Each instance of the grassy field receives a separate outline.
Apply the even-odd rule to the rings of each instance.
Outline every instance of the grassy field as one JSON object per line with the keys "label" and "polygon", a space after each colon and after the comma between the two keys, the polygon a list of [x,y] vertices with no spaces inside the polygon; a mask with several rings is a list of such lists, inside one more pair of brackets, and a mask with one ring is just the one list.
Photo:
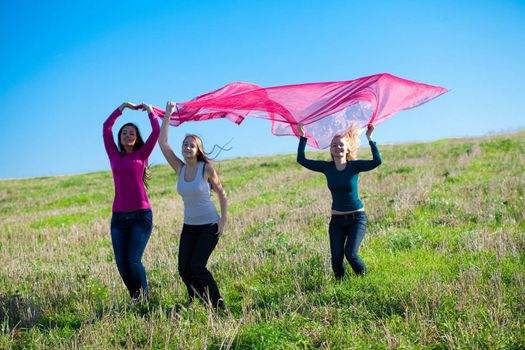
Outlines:
{"label": "grassy field", "polygon": [[[420,348],[443,349],[525,348],[525,132],[472,139],[450,139],[429,143],[387,146],[379,144],[384,163],[374,171],[360,176],[360,193],[369,217],[368,231],[360,252],[370,271],[366,277],[350,276],[340,283],[332,277],[327,231],[331,203],[324,176],[299,167],[293,155],[227,160],[218,164],[230,201],[230,221],[209,264],[229,307],[225,315],[217,315],[198,303],[188,307],[186,291],[177,271],[177,250],[183,215],[181,199],[175,192],[176,175],[166,166],[153,167],[149,195],[154,210],[154,230],[144,258],[150,285],[150,300],[145,304],[132,304],[114,265],[109,229],[113,186],[110,171],[72,176],[0,181],[0,348],[181,349],[281,349]],[[309,157],[327,160],[327,153],[309,153]],[[362,149],[359,158],[371,158],[369,149]]]}

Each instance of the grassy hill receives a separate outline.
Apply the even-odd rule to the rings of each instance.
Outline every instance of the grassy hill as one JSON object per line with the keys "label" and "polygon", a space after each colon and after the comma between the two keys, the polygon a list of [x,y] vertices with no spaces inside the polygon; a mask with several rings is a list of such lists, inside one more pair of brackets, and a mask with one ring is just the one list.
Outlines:
{"label": "grassy hill", "polygon": [[[331,203],[324,176],[299,167],[293,155],[227,160],[218,164],[230,201],[230,222],[209,263],[230,310],[220,317],[198,303],[187,308],[185,288],[177,272],[177,250],[183,215],[181,199],[175,192],[176,175],[166,166],[153,167],[149,194],[153,209],[155,227],[144,257],[150,285],[150,301],[146,304],[132,305],[114,264],[109,230],[113,185],[110,171],[72,176],[0,181],[0,348],[84,348],[233,349],[462,348],[525,348],[525,132],[474,139],[450,139],[429,143],[379,146],[384,163],[372,172],[360,175],[360,193],[369,217],[368,231],[360,252],[369,269],[369,275],[336,282],[332,276],[327,231]],[[327,153],[309,153],[309,157],[328,159]],[[369,149],[362,149],[359,158],[371,158]]]}

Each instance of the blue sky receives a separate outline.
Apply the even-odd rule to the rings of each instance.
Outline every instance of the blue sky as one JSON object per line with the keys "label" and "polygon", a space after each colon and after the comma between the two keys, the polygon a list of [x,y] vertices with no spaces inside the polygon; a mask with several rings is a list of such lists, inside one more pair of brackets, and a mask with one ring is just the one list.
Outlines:
{"label": "blue sky", "polygon": [[[122,101],[147,102],[164,108],[166,100],[185,101],[234,81],[245,81],[267,86],[323,81],[347,80],[378,73],[387,72],[408,79],[449,88],[450,92],[418,108],[402,112],[378,126],[375,136],[378,144],[434,140],[447,137],[475,136],[525,128],[525,116],[520,102],[525,98],[525,1],[230,1],[11,1],[1,0],[0,5],[0,40],[2,73],[0,77],[0,128],[2,135],[0,178],[59,175],[110,169],[102,142],[101,127],[104,120]],[[232,140],[233,149],[218,158],[296,152],[297,138],[272,136],[268,121],[252,119],[239,126],[224,120],[190,123],[170,130],[170,142],[177,152],[183,135],[190,132],[200,134],[208,148]],[[143,134],[151,132],[147,119],[142,112],[128,112],[118,122],[115,129],[127,121],[137,122]],[[151,164],[164,164],[164,160],[158,147],[149,159]]]}

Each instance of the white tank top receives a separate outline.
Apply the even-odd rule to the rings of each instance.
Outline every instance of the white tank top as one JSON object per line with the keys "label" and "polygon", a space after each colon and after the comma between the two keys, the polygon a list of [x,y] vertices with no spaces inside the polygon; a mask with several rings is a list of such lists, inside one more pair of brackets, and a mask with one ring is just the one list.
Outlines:
{"label": "white tank top", "polygon": [[210,184],[204,180],[204,162],[198,162],[198,167],[194,180],[189,182],[185,181],[186,166],[183,164],[178,180],[177,187],[177,191],[182,197],[184,204],[184,224],[195,225],[210,224],[219,221],[220,217],[215,206],[211,201],[211,197]]}

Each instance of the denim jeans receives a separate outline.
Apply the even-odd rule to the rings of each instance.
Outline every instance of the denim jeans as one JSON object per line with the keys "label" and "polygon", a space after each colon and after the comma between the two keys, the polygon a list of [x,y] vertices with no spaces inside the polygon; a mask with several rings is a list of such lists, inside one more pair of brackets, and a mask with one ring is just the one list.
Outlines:
{"label": "denim jeans", "polygon": [[214,307],[219,306],[221,296],[217,285],[211,273],[206,267],[208,259],[218,242],[219,238],[217,234],[218,228],[218,224],[192,225],[184,224],[183,227],[180,240],[178,258],[178,267],[179,273],[188,290],[190,302],[197,296],[206,303],[210,303]]}
{"label": "denim jeans", "polygon": [[348,260],[353,270],[357,274],[365,274],[367,270],[366,266],[358,254],[359,247],[364,237],[366,229],[367,218],[364,211],[359,211],[350,214],[340,215],[332,215],[329,227],[331,258],[332,267],[336,278],[341,280],[345,275],[345,271],[344,256]]}
{"label": "denim jeans", "polygon": [[152,213],[151,209],[144,209],[127,212],[117,212],[113,213],[111,221],[111,235],[114,253],[117,266],[120,275],[132,298],[136,299],[140,297],[146,298],[148,290],[146,272],[142,261],[142,257],[151,234],[153,226],[152,221]]}

